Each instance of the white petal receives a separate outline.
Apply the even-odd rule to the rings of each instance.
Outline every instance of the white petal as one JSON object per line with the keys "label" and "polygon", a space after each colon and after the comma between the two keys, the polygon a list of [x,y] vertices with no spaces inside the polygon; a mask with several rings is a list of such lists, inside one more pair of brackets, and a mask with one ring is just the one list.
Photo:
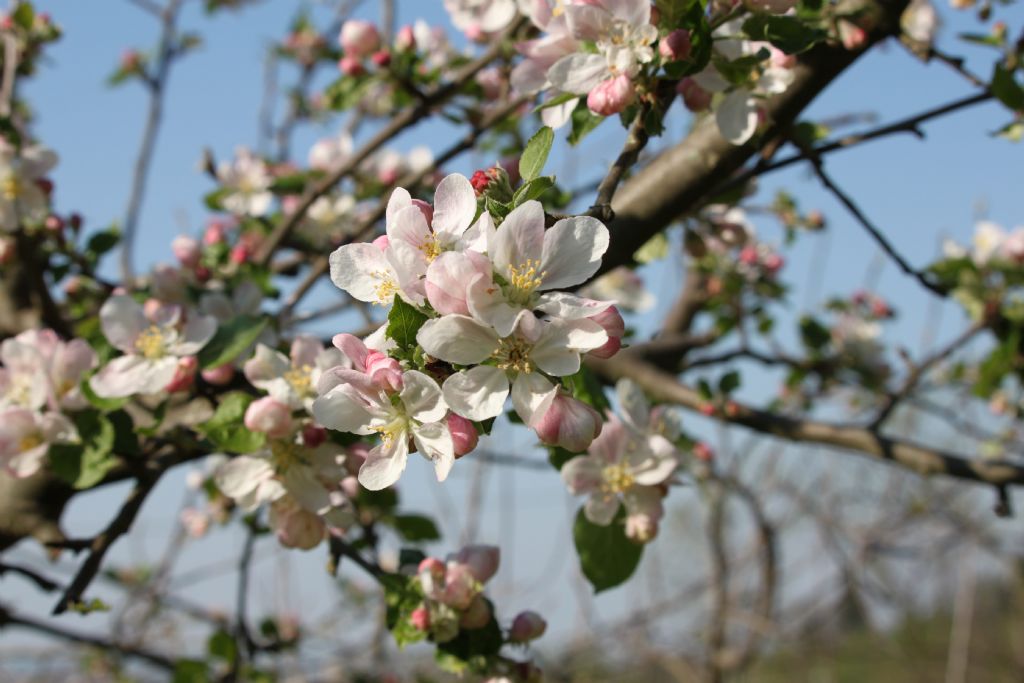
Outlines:
{"label": "white petal", "polygon": [[139,334],[150,326],[141,306],[129,296],[125,295],[109,297],[100,310],[100,323],[105,336],[112,345],[123,351],[130,352],[134,350],[135,341]]}
{"label": "white petal", "polygon": [[727,95],[716,109],[715,114],[716,121],[720,132],[724,138],[734,145],[742,145],[750,139],[756,130],[759,120],[756,102],[749,92],[744,90],[737,90]]}
{"label": "white petal", "polygon": [[530,358],[542,371],[555,376],[565,376],[574,374],[580,369],[580,363],[579,352],[570,347],[569,326],[559,321],[555,321],[546,324],[539,340],[533,347],[530,353]]}
{"label": "white petal", "polygon": [[373,432],[369,425],[377,413],[351,385],[342,384],[337,386],[315,400],[312,410],[314,417],[318,423],[329,429],[357,434],[369,434]]}
{"label": "white petal", "polygon": [[440,318],[426,321],[417,333],[417,341],[427,354],[445,361],[462,365],[472,365],[482,362],[490,357],[498,346],[498,338],[492,329],[467,316],[457,315],[447,315]]}
{"label": "white petal", "polygon": [[485,420],[499,415],[502,411],[509,392],[509,384],[504,370],[491,366],[477,366],[452,375],[444,381],[443,390],[444,398],[453,412],[471,420]]}
{"label": "white petal", "polygon": [[255,490],[263,480],[272,478],[274,473],[273,468],[266,458],[240,455],[222,464],[215,472],[214,479],[218,489],[227,496],[236,500]]}
{"label": "white petal", "polygon": [[466,177],[458,174],[453,174],[444,178],[439,184],[435,193],[434,201],[433,226],[435,233],[442,237],[442,242],[450,242],[466,231],[475,216],[477,208],[477,201],[474,189]]}
{"label": "white petal", "polygon": [[266,389],[267,381],[281,378],[285,372],[291,369],[289,360],[284,354],[261,343],[257,344],[254,356],[244,364],[244,376],[255,386]]}
{"label": "white petal", "polygon": [[606,310],[611,306],[612,302],[596,300],[582,297],[566,292],[549,292],[540,296],[534,308],[555,317],[570,320],[592,317]]}
{"label": "white petal", "polygon": [[541,272],[545,272],[542,289],[562,289],[582,283],[594,275],[601,263],[601,258],[608,248],[609,240],[609,230],[597,219],[586,216],[580,216],[560,220],[544,234]]}
{"label": "white petal", "polygon": [[90,379],[90,386],[100,397],[111,398],[127,397],[136,394],[148,394],[160,392],[171,382],[177,370],[178,360],[174,357],[167,357],[151,361],[140,356],[126,355],[112,360]]}
{"label": "white petal", "polygon": [[331,254],[329,261],[332,282],[358,300],[373,303],[379,302],[378,288],[385,277],[395,278],[393,271],[384,254],[378,247],[368,243],[355,243],[341,246]]}
{"label": "white petal", "polygon": [[636,383],[626,377],[618,381],[616,385],[616,392],[622,412],[627,423],[638,431],[646,431],[650,422],[650,405],[644,393]]}
{"label": "white petal", "polygon": [[511,391],[513,406],[520,418],[527,424],[531,424],[534,413],[540,408],[551,401],[557,388],[548,380],[538,373],[520,373],[513,382]]}
{"label": "white petal", "polygon": [[200,315],[193,311],[188,316],[181,341],[173,345],[170,350],[176,355],[183,356],[193,355],[203,348],[216,332],[218,327],[218,321],[212,316]]}
{"label": "white petal", "polygon": [[403,387],[400,393],[400,397],[405,408],[407,415],[422,423],[436,422],[444,417],[448,409],[439,386],[436,381],[422,372],[412,370],[403,373]]}
{"label": "white petal", "polygon": [[391,223],[392,217],[402,209],[412,206],[411,196],[409,192],[403,188],[395,188],[390,197],[386,209],[386,223]]}
{"label": "white petal", "polygon": [[595,458],[587,456],[578,456],[571,459],[563,465],[560,474],[570,493],[576,495],[590,493],[600,489],[603,482],[602,475],[602,466]]}
{"label": "white petal", "polygon": [[434,422],[412,427],[412,433],[415,444],[420,453],[434,464],[435,472],[438,481],[444,481],[447,477],[455,459],[454,454],[454,448],[450,432],[445,424],[440,422]]}
{"label": "white petal", "polygon": [[545,224],[543,206],[535,200],[530,200],[513,210],[498,227],[488,248],[488,253],[496,270],[504,277],[509,278],[509,268],[520,268],[529,261],[540,262],[543,251]]}
{"label": "white petal", "polygon": [[396,483],[400,478],[406,466],[408,457],[408,436],[404,431],[394,437],[392,448],[386,449],[382,446],[377,446],[370,451],[358,474],[358,481],[369,490],[381,490]]}
{"label": "white petal", "polygon": [[605,58],[599,55],[591,54],[574,53],[559,60],[549,68],[547,73],[548,79],[559,90],[579,95],[587,94],[608,77],[609,73]]}
{"label": "white petal", "polygon": [[594,524],[602,526],[606,526],[610,524],[618,511],[620,506],[620,502],[617,496],[606,494],[595,494],[589,498],[584,507],[584,512],[587,519]]}

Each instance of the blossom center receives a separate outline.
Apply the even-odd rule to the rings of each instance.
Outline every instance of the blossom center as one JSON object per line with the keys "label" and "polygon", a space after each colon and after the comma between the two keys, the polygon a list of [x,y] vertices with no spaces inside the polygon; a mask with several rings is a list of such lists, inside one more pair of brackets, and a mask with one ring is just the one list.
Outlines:
{"label": "blossom center", "polygon": [[398,289],[397,284],[391,275],[383,271],[376,271],[371,274],[379,280],[375,290],[377,298],[376,305],[386,306],[392,303],[394,296]]}
{"label": "blossom center", "polygon": [[499,340],[499,345],[493,356],[497,363],[497,367],[506,370],[512,370],[518,372],[529,373],[533,371],[533,364],[530,358],[531,345],[523,339],[515,338],[504,338]]}
{"label": "blossom center", "polygon": [[0,194],[5,199],[9,201],[13,201],[23,194],[23,185],[16,173],[11,172],[4,175],[0,183]]}
{"label": "blossom center", "polygon": [[153,360],[158,359],[166,355],[166,340],[163,332],[157,325],[151,325],[139,335],[135,341],[135,347],[139,354],[149,360]]}
{"label": "blossom center", "polygon": [[608,493],[621,493],[633,486],[635,480],[632,474],[626,466],[621,464],[613,464],[605,467],[602,471],[602,480],[603,478],[602,490]]}
{"label": "blossom center", "polygon": [[436,235],[432,235],[418,247],[423,254],[428,263],[432,262],[441,254],[443,250],[439,241]]}
{"label": "blossom center", "polygon": [[19,442],[19,451],[24,452],[40,446],[44,443],[43,439],[37,434],[30,434],[23,437]]}
{"label": "blossom center", "polygon": [[509,266],[509,276],[508,281],[512,291],[509,297],[513,302],[525,304],[537,288],[542,284],[547,271],[540,271],[540,260],[528,259],[518,266]]}
{"label": "blossom center", "polygon": [[303,365],[285,372],[283,376],[285,380],[298,395],[304,397],[308,396],[312,394],[312,367],[309,365]]}
{"label": "blossom center", "polygon": [[384,449],[391,449],[395,443],[396,439],[400,438],[407,429],[408,425],[408,421],[404,416],[396,415],[391,421],[383,425],[377,426],[371,428],[380,436]]}
{"label": "blossom center", "polygon": [[279,473],[283,473],[296,464],[301,464],[305,462],[303,454],[303,447],[293,441],[283,440],[273,440],[270,444],[270,448],[275,469]]}

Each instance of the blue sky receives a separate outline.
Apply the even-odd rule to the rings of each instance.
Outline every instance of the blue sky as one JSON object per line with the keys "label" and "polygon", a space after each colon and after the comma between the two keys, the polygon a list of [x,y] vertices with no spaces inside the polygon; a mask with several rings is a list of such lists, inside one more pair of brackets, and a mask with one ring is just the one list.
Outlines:
{"label": "blue sky", "polygon": [[[94,230],[122,218],[144,116],[145,94],[136,84],[110,89],[104,82],[126,47],[149,48],[156,42],[156,22],[124,1],[42,0],[36,4],[66,29],[24,94],[38,114],[37,136],[62,155],[55,176],[58,208],[80,211]],[[923,265],[938,252],[940,235],[967,241],[975,218],[982,214],[1007,226],[1024,225],[1024,194],[1021,190],[1021,147],[987,135],[1009,120],[1008,112],[990,103],[926,125],[927,142],[904,134],[830,156],[825,167],[914,264]],[[300,3],[276,0],[246,10],[204,17],[196,1],[188,3],[181,25],[203,35],[203,48],[174,66],[166,111],[142,216],[136,263],[142,266],[171,258],[168,244],[176,234],[200,231],[206,215],[200,198],[213,187],[197,167],[204,146],[221,158],[229,157],[237,145],[255,145],[263,80],[262,67],[267,44],[282,35]],[[604,615],[620,613],[625,605],[657,601],[647,566],[642,579],[592,603],[571,593],[565,581],[574,574],[575,558],[566,549],[574,506],[554,473],[489,469],[478,472],[486,481],[478,540],[503,543],[507,559],[496,589],[509,600],[507,618],[518,608],[546,608],[563,636],[591,619],[591,608]],[[877,254],[875,246],[803,166],[767,177],[757,200],[767,203],[778,187],[792,191],[804,209],[821,208],[829,221],[826,233],[800,240],[788,253],[785,276],[795,289],[785,313],[786,319],[834,294],[858,289]],[[850,113],[871,113],[884,123],[969,94],[971,88],[942,64],[923,65],[893,43],[863,58],[812,106],[808,117],[825,119]],[[256,613],[283,603],[315,606],[325,584],[322,553],[280,555],[265,541],[263,568],[256,578]],[[433,482],[425,463],[413,462],[401,486],[410,509],[439,509],[453,537],[439,552],[455,549],[463,524],[459,514],[476,467],[462,460],[446,487]],[[173,523],[181,496],[183,473],[171,474],[146,507],[136,540],[119,544],[116,560],[154,558]],[[902,315],[889,337],[916,350],[930,315],[929,296],[887,264],[876,285]],[[602,173],[621,143],[622,131],[607,121],[571,161],[565,141],[558,142],[551,166],[570,186],[574,168]],[[120,486],[78,498],[67,514],[68,528],[85,535],[104,523],[126,491]],[[969,65],[984,76],[990,72],[993,53],[961,46],[953,37],[960,30],[977,30],[969,14],[955,13],[943,5],[942,41],[949,51],[969,56]],[[648,270],[652,290],[661,296],[655,312],[635,322],[643,330],[654,329],[682,274],[677,258]],[[218,532],[185,552],[183,568],[216,561],[238,546],[237,535]],[[447,126],[426,123],[395,142],[398,149],[444,141]],[[211,604],[231,605],[226,579],[195,586],[194,596]],[[438,1],[399,2],[402,22],[412,18],[414,8],[432,21],[445,22]],[[336,132],[329,126],[300,131],[293,148],[300,160],[316,138]],[[668,121],[667,141],[677,141],[685,134],[689,120],[677,103]],[[501,449],[521,453],[531,452],[532,439],[513,431],[502,438]],[[452,164],[447,170],[467,173],[494,160],[476,155]],[[760,236],[780,243],[781,235],[772,219],[757,219]],[[1019,6],[996,10],[1011,27],[1020,27],[1024,16]],[[958,312],[949,308],[938,336],[954,335],[959,321]],[[773,386],[763,379],[746,384],[752,395],[771,393]],[[288,566],[292,583],[282,590],[280,566]],[[672,548],[659,547],[651,553],[669,562]],[[363,2],[362,15],[373,16],[375,2]],[[333,296],[329,284],[317,296]],[[33,597],[24,606],[47,604]]]}

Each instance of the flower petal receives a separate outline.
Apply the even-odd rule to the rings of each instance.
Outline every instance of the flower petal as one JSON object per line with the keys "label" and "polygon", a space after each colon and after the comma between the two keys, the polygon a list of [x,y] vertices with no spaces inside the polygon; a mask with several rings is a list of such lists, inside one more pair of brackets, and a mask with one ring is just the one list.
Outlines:
{"label": "flower petal", "polygon": [[477,208],[477,200],[475,192],[470,182],[464,175],[452,174],[447,176],[439,183],[434,196],[434,209],[432,225],[435,233],[442,238],[442,242],[450,242],[462,235],[473,221]]}
{"label": "flower petal", "polygon": [[119,295],[108,298],[100,310],[100,321],[103,332],[109,342],[117,348],[126,352],[134,351],[135,341],[139,334],[149,327],[149,323],[141,306],[128,295]]}
{"label": "flower petal", "polygon": [[438,481],[444,481],[447,477],[455,460],[453,443],[450,432],[445,424],[440,422],[434,422],[413,427],[411,431],[417,448],[422,455],[433,463]]}
{"label": "flower petal", "polygon": [[444,417],[448,410],[440,388],[435,380],[422,372],[411,370],[402,374],[403,386],[400,396],[408,416],[422,423],[436,422]]}
{"label": "flower petal", "polygon": [[445,380],[443,387],[444,398],[453,412],[471,420],[484,420],[495,417],[501,413],[509,393],[509,384],[504,370],[491,366],[476,366],[468,370],[455,373]]}
{"label": "flower petal", "polygon": [[489,358],[498,347],[498,337],[492,329],[467,316],[459,315],[447,315],[440,318],[426,321],[417,333],[417,341],[427,354],[445,361],[462,365],[471,365],[480,363]]}
{"label": "flower petal", "polygon": [[579,216],[560,220],[543,237],[543,254],[541,270],[544,274],[542,289],[562,289],[582,283],[594,275],[599,267],[603,255],[609,246],[609,231],[598,219],[586,216]]}
{"label": "flower petal", "polygon": [[380,445],[370,450],[358,474],[358,481],[366,488],[373,491],[381,490],[396,483],[400,478],[406,466],[408,458],[408,436],[404,431],[392,440],[390,449]]}

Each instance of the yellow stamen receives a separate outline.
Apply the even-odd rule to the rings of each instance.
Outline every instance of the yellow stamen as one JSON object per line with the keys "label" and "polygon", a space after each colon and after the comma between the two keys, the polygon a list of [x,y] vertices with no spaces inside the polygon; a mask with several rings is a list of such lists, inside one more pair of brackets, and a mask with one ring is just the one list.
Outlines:
{"label": "yellow stamen", "polygon": [[159,359],[166,355],[166,341],[162,330],[157,325],[151,325],[138,336],[135,342],[135,347],[144,358],[151,360]]}
{"label": "yellow stamen", "polygon": [[379,280],[376,290],[377,301],[373,303],[383,306],[390,305],[398,288],[397,284],[389,274],[383,271],[376,271],[371,274]]}
{"label": "yellow stamen", "polygon": [[498,367],[502,369],[526,373],[533,372],[533,364],[529,357],[532,346],[524,340],[512,337],[499,340],[499,345],[493,355]]}
{"label": "yellow stamen", "polygon": [[303,397],[308,396],[312,394],[312,366],[308,365],[292,369],[284,373],[283,377],[296,393]]}
{"label": "yellow stamen", "polygon": [[23,185],[21,181],[15,173],[9,171],[0,181],[0,194],[5,199],[9,201],[13,201],[23,194]]}
{"label": "yellow stamen", "polygon": [[419,250],[423,253],[428,263],[432,262],[443,252],[439,241],[436,236],[431,236],[429,240],[419,246]]}
{"label": "yellow stamen", "polygon": [[539,271],[541,261],[529,259],[518,266],[509,266],[509,283],[514,291],[509,298],[521,303],[525,303],[533,293],[542,283],[543,279],[546,275],[546,271]]}
{"label": "yellow stamen", "polygon": [[282,440],[273,440],[269,443],[275,469],[278,473],[282,473],[286,471],[294,465],[305,463],[304,448],[298,444],[292,441]]}
{"label": "yellow stamen", "polygon": [[37,434],[29,434],[22,438],[19,443],[19,451],[24,452],[40,446],[44,443],[42,438]]}
{"label": "yellow stamen", "polygon": [[608,493],[621,493],[633,486],[635,482],[634,478],[625,465],[619,464],[613,464],[605,467],[602,471],[602,477],[603,481],[601,490]]}

